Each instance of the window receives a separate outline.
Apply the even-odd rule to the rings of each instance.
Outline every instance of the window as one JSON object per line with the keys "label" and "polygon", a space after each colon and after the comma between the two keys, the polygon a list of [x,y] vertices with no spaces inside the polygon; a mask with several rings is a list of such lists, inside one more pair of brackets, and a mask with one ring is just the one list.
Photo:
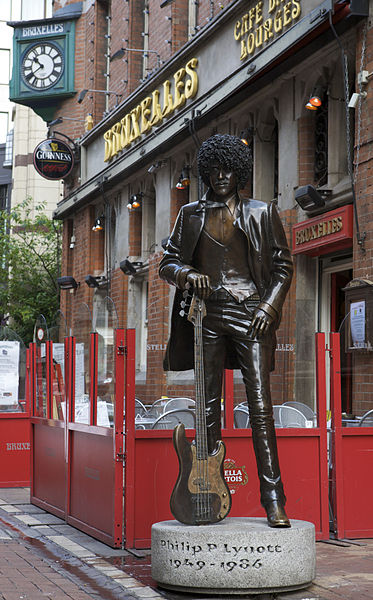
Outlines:
{"label": "window", "polygon": [[3,167],[12,167],[13,155],[13,148],[14,130],[12,129],[7,133],[6,138],[5,155],[3,165]]}
{"label": "window", "polygon": [[6,209],[7,207],[8,187],[7,185],[1,185],[0,188],[0,209],[1,211]]}
{"label": "window", "polygon": [[0,112],[0,143],[5,141],[7,136],[8,128],[8,119],[9,117],[8,112]]}
{"label": "window", "polygon": [[0,48],[0,84],[5,85],[9,85],[10,75],[10,50],[6,49]]}

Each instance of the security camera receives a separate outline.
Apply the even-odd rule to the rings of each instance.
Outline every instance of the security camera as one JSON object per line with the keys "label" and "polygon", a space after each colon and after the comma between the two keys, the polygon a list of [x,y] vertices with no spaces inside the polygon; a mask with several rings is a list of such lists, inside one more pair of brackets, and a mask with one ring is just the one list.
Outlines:
{"label": "security camera", "polygon": [[363,98],[366,98],[367,94],[367,92],[363,92],[359,93],[353,93],[348,104],[348,107],[351,108],[355,109],[358,104],[360,96]]}

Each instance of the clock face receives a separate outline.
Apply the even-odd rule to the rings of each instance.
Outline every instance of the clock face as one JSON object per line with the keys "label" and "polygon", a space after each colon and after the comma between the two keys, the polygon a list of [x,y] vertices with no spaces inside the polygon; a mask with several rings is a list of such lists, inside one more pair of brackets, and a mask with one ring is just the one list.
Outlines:
{"label": "clock face", "polygon": [[57,46],[50,42],[39,42],[27,49],[23,58],[21,71],[23,80],[26,85],[32,89],[38,91],[42,91],[53,87],[59,80],[63,73],[64,64],[62,51]]}

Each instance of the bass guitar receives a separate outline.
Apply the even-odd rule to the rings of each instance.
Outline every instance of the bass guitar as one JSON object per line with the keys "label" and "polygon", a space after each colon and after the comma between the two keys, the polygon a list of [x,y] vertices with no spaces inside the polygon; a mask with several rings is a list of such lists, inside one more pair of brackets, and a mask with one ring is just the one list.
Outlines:
{"label": "bass guitar", "polygon": [[196,408],[196,433],[195,440],[191,443],[186,439],[184,424],[180,423],[174,428],[173,437],[173,442],[179,462],[179,474],[171,496],[170,503],[171,512],[178,521],[190,525],[202,525],[219,522],[227,516],[231,507],[231,498],[229,489],[225,480],[223,466],[225,455],[225,447],[222,441],[218,440],[212,453],[208,452],[205,404],[204,375],[202,336],[202,321],[206,313],[205,303],[194,294],[192,298],[188,314],[188,319],[194,326],[194,341]]}

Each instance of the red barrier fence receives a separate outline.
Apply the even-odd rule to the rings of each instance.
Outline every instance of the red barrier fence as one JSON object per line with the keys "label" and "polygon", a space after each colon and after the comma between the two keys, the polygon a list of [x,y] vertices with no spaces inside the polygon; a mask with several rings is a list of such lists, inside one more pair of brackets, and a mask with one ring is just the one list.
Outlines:
{"label": "red barrier fence", "polygon": [[[172,441],[172,430],[136,429],[137,416],[135,411],[136,377],[135,330],[116,329],[112,357],[115,369],[107,385],[97,374],[102,364],[97,333],[92,333],[84,344],[71,337],[65,339],[63,381],[59,381],[62,370],[57,367],[52,342],[45,354],[45,365],[38,364],[42,359],[33,343],[30,349],[32,369],[30,384],[33,394],[32,439],[32,502],[63,518],[69,523],[114,547],[145,548],[150,546],[151,525],[155,522],[172,518],[169,508],[169,498],[177,476],[178,464]],[[372,472],[371,451],[373,430],[355,431],[340,426],[340,394],[338,356],[338,334],[331,334],[331,400],[332,406],[331,453],[328,459],[327,436],[326,346],[324,333],[316,335],[316,375],[317,421],[311,428],[277,428],[279,455],[287,499],[287,512],[291,518],[312,521],[315,525],[317,539],[329,539],[329,518],[328,469],[332,475],[331,505],[337,536],[370,537],[373,532],[369,502],[370,494],[366,493],[366,474]],[[230,516],[266,516],[259,502],[259,488],[252,442],[251,429],[239,429],[234,426],[233,374],[227,370],[225,378],[224,425],[222,434],[227,450],[225,472],[232,495],[232,508]],[[110,405],[114,409],[109,421],[105,421]],[[87,368],[82,377],[83,349]],[[186,435],[193,440],[195,431],[189,428]],[[105,396],[105,385],[112,386],[110,394]]]}

